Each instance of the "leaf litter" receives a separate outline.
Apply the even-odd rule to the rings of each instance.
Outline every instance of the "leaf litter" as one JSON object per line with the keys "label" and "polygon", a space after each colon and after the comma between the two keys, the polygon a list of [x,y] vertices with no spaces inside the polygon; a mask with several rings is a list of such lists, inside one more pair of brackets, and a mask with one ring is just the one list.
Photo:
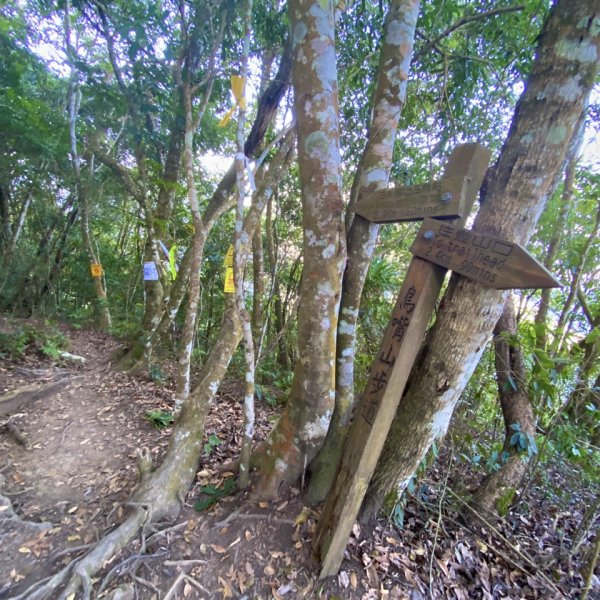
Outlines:
{"label": "leaf litter", "polygon": [[[97,580],[103,597],[172,598],[342,599],[405,599],[444,598],[469,599],[578,597],[584,582],[579,574],[581,555],[569,556],[569,545],[583,517],[575,474],[556,464],[549,471],[557,486],[574,490],[570,500],[561,502],[531,485],[526,499],[493,529],[471,518],[461,503],[470,476],[465,467],[442,456],[419,483],[428,493],[412,495],[406,505],[402,531],[389,519],[380,519],[374,527],[355,525],[339,574],[321,582],[311,546],[320,511],[303,505],[301,490],[292,487],[286,497],[273,502],[253,501],[249,495],[232,492],[234,472],[222,470],[223,464],[237,459],[241,442],[243,383],[225,380],[207,418],[201,459],[195,484],[176,523],[162,523],[115,558]],[[21,526],[0,527],[0,597],[17,593],[76,557],[123,518],[124,504],[137,481],[136,449],[147,447],[157,464],[168,445],[170,427],[157,428],[144,416],[150,411],[171,411],[173,394],[172,377],[162,383],[111,371],[106,360],[118,345],[111,337],[89,331],[69,331],[73,352],[88,359],[84,366],[60,366],[79,377],[42,402],[34,399],[19,409],[19,427],[30,443],[26,449],[1,432],[0,449],[6,458],[0,495],[9,499]],[[46,377],[58,367],[47,359],[27,357],[26,362],[0,365],[0,387],[4,392]],[[257,441],[265,438],[278,414],[273,407],[257,402]],[[193,506],[208,496],[216,499],[198,513]],[[1,504],[0,519],[12,512]],[[47,523],[43,530],[36,527],[41,521]]]}

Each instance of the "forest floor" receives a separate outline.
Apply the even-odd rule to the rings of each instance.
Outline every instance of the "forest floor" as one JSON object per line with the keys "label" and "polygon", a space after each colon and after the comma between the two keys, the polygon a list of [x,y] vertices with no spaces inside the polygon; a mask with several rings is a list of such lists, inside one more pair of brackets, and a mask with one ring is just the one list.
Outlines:
{"label": "forest floor", "polygon": [[[204,451],[194,486],[176,523],[162,523],[112,560],[96,578],[93,598],[167,600],[181,598],[331,599],[517,598],[577,598],[584,583],[579,573],[581,554],[570,555],[571,542],[593,490],[583,490],[577,472],[561,463],[544,468],[545,486],[558,492],[547,495],[534,480],[525,497],[501,524],[490,525],[472,520],[461,502],[474,475],[448,451],[427,471],[404,510],[404,525],[401,531],[390,520],[382,520],[372,529],[354,528],[339,575],[321,582],[310,548],[319,511],[303,506],[300,488],[274,502],[253,502],[246,494],[232,493],[199,512],[194,505],[214,500],[234,474],[221,472],[220,465],[238,455],[241,433],[243,388],[233,380],[223,383],[206,424]],[[0,361],[0,598],[12,598],[75,559],[122,519],[128,498],[138,479],[135,450],[149,447],[156,464],[166,449],[171,428],[156,429],[145,416],[148,411],[170,409],[173,389],[168,381],[161,383],[112,371],[109,360],[118,343],[114,338],[90,331],[61,328],[70,338],[70,352],[87,359],[83,365],[30,354],[17,361]],[[277,418],[277,410],[259,401],[257,409],[257,439],[264,438]],[[589,598],[600,598],[598,578]],[[11,399],[11,389],[23,392]],[[0,321],[0,331],[9,325]]]}

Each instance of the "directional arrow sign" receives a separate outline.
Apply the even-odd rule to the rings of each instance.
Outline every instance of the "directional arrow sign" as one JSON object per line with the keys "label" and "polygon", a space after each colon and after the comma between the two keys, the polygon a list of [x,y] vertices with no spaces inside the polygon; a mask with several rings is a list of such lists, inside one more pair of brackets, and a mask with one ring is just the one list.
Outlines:
{"label": "directional arrow sign", "polygon": [[374,192],[354,206],[353,211],[371,222],[380,223],[421,220],[425,217],[434,217],[440,219],[452,219],[465,216],[467,212],[465,205],[465,193],[469,182],[465,176],[453,176],[444,178],[436,182],[403,188],[391,188]]}
{"label": "directional arrow sign", "polygon": [[486,286],[498,289],[546,288],[562,286],[540,263],[518,244],[473,231],[456,227],[427,217],[423,222],[411,249],[413,254],[429,261],[457,272]]}

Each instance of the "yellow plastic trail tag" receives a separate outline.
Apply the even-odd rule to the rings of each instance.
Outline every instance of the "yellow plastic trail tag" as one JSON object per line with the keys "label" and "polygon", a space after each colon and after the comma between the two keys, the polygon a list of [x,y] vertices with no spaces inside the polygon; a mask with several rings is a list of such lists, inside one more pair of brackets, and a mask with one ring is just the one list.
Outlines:
{"label": "yellow plastic trail tag", "polygon": [[230,245],[224,259],[224,266],[227,267],[233,267],[233,256],[234,250],[233,245]]}
{"label": "yellow plastic trail tag", "polygon": [[91,263],[90,266],[91,276],[94,278],[98,278],[102,277],[103,273],[102,266],[99,264],[95,263]]}
{"label": "yellow plastic trail tag", "polygon": [[238,106],[245,110],[246,108],[246,101],[244,96],[245,80],[243,77],[234,74],[231,79],[232,92],[234,96],[235,102],[234,106],[228,111],[218,124],[219,127],[225,127],[229,122]]}
{"label": "yellow plastic trail tag", "polygon": [[234,273],[233,268],[227,266],[225,275],[224,292],[227,293],[235,293],[234,277]]}

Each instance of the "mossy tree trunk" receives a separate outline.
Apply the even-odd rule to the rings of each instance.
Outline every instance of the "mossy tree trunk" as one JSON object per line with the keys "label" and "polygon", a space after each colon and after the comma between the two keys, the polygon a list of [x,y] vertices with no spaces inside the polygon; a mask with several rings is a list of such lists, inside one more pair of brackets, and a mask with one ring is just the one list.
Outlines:
{"label": "mossy tree trunk", "polygon": [[[537,55],[524,91],[517,105],[509,133],[497,162],[486,177],[480,210],[472,229],[526,245],[566,160],[597,71],[600,41],[596,3],[592,0],[558,1],[550,13],[539,41]],[[504,293],[487,288],[454,274],[439,307],[436,322],[426,337],[420,362],[414,367],[409,385],[400,403],[362,509],[362,519],[373,518],[386,501],[393,503],[404,490],[436,437],[444,435],[455,407],[480,358],[504,305]]]}

